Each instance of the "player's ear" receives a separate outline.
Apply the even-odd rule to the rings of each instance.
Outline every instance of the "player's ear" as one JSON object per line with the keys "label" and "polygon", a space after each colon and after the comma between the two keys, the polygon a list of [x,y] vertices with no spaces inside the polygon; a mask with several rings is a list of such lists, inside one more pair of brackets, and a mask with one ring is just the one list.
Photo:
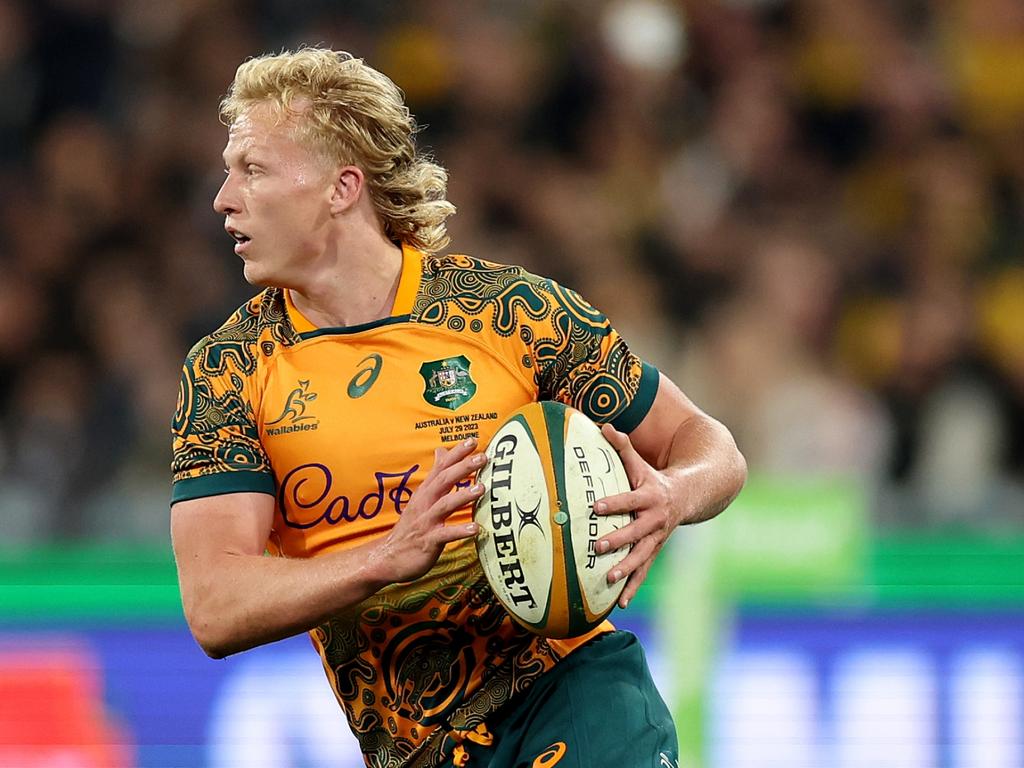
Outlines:
{"label": "player's ear", "polygon": [[363,191],[365,180],[364,174],[358,167],[349,165],[340,168],[335,175],[331,198],[331,213],[337,215],[345,212],[353,208]]}

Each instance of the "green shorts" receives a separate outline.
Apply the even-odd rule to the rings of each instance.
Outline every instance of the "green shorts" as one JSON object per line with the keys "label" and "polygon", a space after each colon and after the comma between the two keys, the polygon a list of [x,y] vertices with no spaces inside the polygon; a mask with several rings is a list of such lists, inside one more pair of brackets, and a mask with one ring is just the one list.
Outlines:
{"label": "green shorts", "polygon": [[[677,768],[678,746],[674,722],[651,677],[639,639],[629,632],[618,631],[602,635],[580,648],[541,677],[527,691],[485,724],[494,739],[490,746],[466,741],[464,745],[469,758],[465,768],[665,768]],[[454,766],[451,757],[442,766]]]}

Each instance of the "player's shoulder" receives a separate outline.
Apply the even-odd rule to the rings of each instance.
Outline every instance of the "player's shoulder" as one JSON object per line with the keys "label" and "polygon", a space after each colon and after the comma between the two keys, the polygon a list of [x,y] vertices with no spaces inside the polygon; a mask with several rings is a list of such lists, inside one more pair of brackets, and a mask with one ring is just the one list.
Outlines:
{"label": "player's shoulder", "polygon": [[436,323],[448,322],[453,311],[473,315],[492,310],[496,315],[493,326],[502,336],[513,332],[517,323],[544,320],[555,322],[569,314],[575,322],[606,332],[607,319],[573,290],[548,277],[533,273],[519,265],[501,263],[463,254],[455,254],[442,257],[430,257],[425,261],[424,278],[414,313],[419,322]]}
{"label": "player's shoulder", "polygon": [[501,263],[463,254],[450,254],[442,257],[434,256],[425,258],[421,285],[414,314],[421,317],[428,307],[455,302],[463,307],[472,306],[479,302],[488,305],[511,297],[547,296],[558,287],[552,279],[532,273],[520,265]]}
{"label": "player's shoulder", "polygon": [[496,262],[462,254],[452,254],[441,257],[432,256],[425,259],[421,285],[412,313],[414,322],[430,325],[444,325],[451,329],[460,330],[468,324],[469,329],[479,331],[489,328],[501,336],[511,336],[526,318],[537,320],[549,314],[554,306],[551,296],[554,285],[549,279],[531,273],[521,266]]}
{"label": "player's shoulder", "polygon": [[295,342],[296,334],[288,317],[282,288],[266,288],[235,309],[220,327],[200,339],[191,349],[186,360],[186,365],[207,374],[214,375],[223,373],[230,369],[240,374],[250,374],[255,371],[259,356],[269,357],[280,346],[287,346]]}
{"label": "player's shoulder", "polygon": [[522,283],[544,290],[548,290],[553,281],[543,276],[532,273],[522,266],[497,262],[464,254],[450,254],[442,257],[429,257],[426,262],[427,267],[425,277],[430,282],[443,284],[447,283],[457,290],[472,290],[485,294],[491,294],[500,292],[513,284]]}

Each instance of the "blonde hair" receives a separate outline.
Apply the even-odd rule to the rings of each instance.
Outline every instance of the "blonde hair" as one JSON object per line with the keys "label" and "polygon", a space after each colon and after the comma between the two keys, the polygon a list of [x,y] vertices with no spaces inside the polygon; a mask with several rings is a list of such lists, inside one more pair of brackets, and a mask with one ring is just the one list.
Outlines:
{"label": "blonde hair", "polygon": [[232,84],[220,107],[221,120],[230,126],[246,108],[257,102],[269,102],[287,114],[301,114],[298,130],[314,149],[334,161],[356,165],[364,172],[369,195],[387,236],[430,254],[442,250],[449,242],[445,221],[456,209],[446,198],[447,171],[428,157],[417,153],[414,137],[418,129],[400,90],[388,77],[346,52],[306,47],[297,51],[251,58],[239,66]]}

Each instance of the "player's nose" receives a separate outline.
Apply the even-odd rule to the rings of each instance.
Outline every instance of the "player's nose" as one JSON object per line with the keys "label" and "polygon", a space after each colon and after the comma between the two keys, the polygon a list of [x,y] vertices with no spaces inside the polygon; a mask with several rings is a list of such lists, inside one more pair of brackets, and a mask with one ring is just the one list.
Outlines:
{"label": "player's nose", "polygon": [[216,212],[221,215],[226,215],[237,213],[241,210],[241,204],[236,183],[232,174],[229,173],[225,178],[213,201],[213,207]]}

